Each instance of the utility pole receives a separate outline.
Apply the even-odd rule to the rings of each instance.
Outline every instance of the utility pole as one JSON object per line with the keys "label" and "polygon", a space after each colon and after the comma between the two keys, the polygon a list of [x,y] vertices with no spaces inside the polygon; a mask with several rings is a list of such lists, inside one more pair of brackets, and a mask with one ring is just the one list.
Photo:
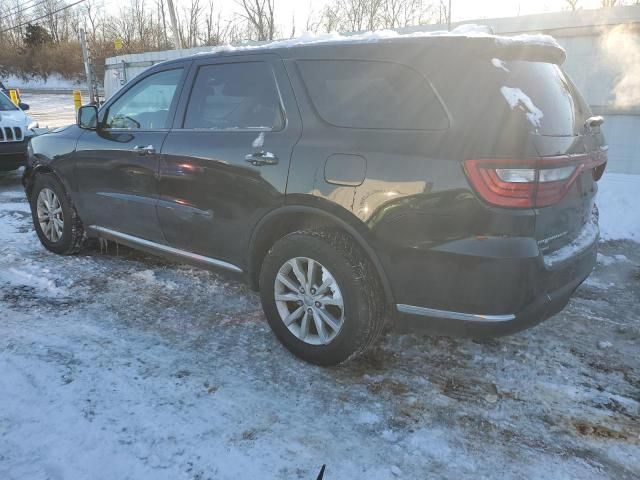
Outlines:
{"label": "utility pole", "polygon": [[448,5],[448,12],[447,10],[448,16],[448,31],[451,31],[451,22],[452,18],[451,13],[452,4],[452,0],[449,0]]}
{"label": "utility pole", "polygon": [[90,59],[86,41],[86,35],[84,29],[80,29],[80,40],[87,83],[88,85],[89,96],[89,100],[90,104],[96,104],[96,99],[94,93],[94,84],[92,68],[90,63]]}
{"label": "utility pole", "polygon": [[174,7],[173,0],[167,0],[167,4],[169,12],[172,28],[174,35],[174,42],[175,48],[179,50],[183,48],[182,39],[178,28],[177,21],[176,13]]}

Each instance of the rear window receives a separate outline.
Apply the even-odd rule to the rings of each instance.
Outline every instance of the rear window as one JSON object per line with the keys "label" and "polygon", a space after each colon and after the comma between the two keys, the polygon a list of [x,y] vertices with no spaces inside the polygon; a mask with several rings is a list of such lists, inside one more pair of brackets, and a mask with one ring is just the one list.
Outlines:
{"label": "rear window", "polygon": [[505,61],[494,59],[485,67],[490,70],[493,83],[498,85],[503,98],[512,110],[517,111],[514,115],[524,114],[531,125],[542,135],[568,136],[577,134],[587,110],[584,101],[571,82],[558,65],[550,63],[525,61],[521,60]]}
{"label": "rear window", "polygon": [[318,114],[327,122],[338,127],[373,129],[439,130],[449,128],[448,117],[430,84],[415,70],[397,63],[373,61],[331,60],[307,60],[298,62],[299,69]]}

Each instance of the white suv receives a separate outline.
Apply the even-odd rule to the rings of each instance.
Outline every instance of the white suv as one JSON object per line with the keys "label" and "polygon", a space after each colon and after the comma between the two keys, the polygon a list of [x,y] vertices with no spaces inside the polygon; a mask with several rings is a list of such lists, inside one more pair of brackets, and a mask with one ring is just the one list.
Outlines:
{"label": "white suv", "polygon": [[26,156],[26,151],[29,138],[35,134],[34,129],[38,128],[38,123],[10,100],[4,93],[0,92],[0,171],[6,171],[16,169],[25,164]]}

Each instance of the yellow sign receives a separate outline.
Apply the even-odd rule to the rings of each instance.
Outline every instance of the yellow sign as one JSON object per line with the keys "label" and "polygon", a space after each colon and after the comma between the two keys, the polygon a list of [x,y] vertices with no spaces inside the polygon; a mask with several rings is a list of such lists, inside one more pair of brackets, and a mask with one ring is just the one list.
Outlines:
{"label": "yellow sign", "polygon": [[9,91],[11,100],[16,106],[19,105],[19,97],[17,91],[18,90],[12,89],[10,90]]}
{"label": "yellow sign", "polygon": [[81,91],[79,90],[74,90],[73,92],[73,96],[75,111],[77,112],[80,107],[82,104],[82,100]]}
{"label": "yellow sign", "polygon": [[118,50],[122,49],[123,45],[123,40],[118,38],[114,40],[114,46],[116,50]]}

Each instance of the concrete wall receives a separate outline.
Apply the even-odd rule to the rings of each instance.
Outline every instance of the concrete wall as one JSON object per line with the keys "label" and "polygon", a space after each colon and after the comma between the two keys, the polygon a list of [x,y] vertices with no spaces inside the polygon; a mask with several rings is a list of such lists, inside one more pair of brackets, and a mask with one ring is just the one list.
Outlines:
{"label": "concrete wall", "polygon": [[[567,52],[567,60],[564,67],[582,92],[595,114],[603,115],[605,119],[604,129],[609,147],[609,172],[640,174],[640,86],[640,5],[595,10],[582,10],[575,12],[559,12],[508,18],[488,19],[466,22],[487,25],[497,34],[546,33],[554,36]],[[121,85],[155,63],[209,50],[209,46],[194,49],[127,55],[107,59],[104,83],[107,98],[113,94]],[[443,25],[427,25],[402,30],[404,32],[442,30]]]}

